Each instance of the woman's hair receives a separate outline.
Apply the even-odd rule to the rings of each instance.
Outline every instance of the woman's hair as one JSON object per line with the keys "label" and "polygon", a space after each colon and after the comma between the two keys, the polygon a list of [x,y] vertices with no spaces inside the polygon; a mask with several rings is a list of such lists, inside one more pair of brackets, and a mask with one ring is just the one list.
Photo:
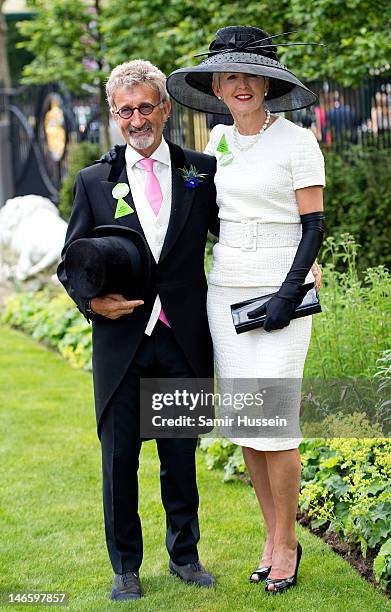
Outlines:
{"label": "woman's hair", "polygon": [[219,86],[220,86],[220,79],[221,73],[217,72],[218,73],[213,73],[212,77],[212,81],[214,85]]}
{"label": "woman's hair", "polygon": [[[214,85],[220,86],[220,78],[222,74],[225,74],[221,72],[214,72],[212,75],[212,81]],[[264,79],[268,77],[263,77]]]}
{"label": "woman's hair", "polygon": [[131,61],[120,64],[113,69],[106,83],[106,95],[111,110],[114,110],[114,95],[116,90],[120,88],[129,88],[136,85],[146,84],[159,93],[161,102],[165,102],[169,100],[169,96],[166,87],[166,77],[162,71],[148,61],[136,59]]}

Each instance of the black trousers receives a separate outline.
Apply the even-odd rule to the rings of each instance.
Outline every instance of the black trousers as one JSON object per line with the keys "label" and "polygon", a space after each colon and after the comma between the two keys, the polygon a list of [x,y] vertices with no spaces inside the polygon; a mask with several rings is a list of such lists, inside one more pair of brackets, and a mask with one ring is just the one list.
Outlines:
{"label": "black trousers", "polygon": [[[120,574],[130,571],[138,571],[142,561],[143,551],[142,532],[138,509],[138,477],[139,455],[142,441],[140,437],[140,378],[156,377],[167,378],[189,378],[194,376],[170,328],[159,321],[151,335],[145,336],[125,376],[106,409],[101,428],[104,518],[107,547],[114,572]],[[161,497],[166,513],[166,544],[168,552],[174,562],[181,565],[198,561],[197,545],[199,538],[198,511],[198,497],[195,462],[196,439],[165,438],[156,440],[160,464]]]}

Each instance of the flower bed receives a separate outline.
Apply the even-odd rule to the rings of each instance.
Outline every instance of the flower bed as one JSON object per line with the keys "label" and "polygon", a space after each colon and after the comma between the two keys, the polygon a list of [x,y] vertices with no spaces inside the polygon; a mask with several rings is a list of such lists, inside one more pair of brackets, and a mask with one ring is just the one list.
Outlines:
{"label": "flower bed", "polygon": [[57,293],[48,290],[35,293],[18,293],[5,299],[4,313],[2,317],[2,322],[19,329],[29,334],[35,339],[44,343],[49,346],[58,350],[71,363],[72,367],[82,368],[88,371],[92,371],[92,350],[91,327],[83,316],[77,309],[71,299],[64,292]]}

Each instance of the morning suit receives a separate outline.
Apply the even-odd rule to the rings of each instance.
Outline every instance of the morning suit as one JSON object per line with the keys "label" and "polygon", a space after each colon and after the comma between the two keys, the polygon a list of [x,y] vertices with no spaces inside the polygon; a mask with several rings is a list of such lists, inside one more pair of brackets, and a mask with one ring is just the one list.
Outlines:
{"label": "morning suit", "polygon": [[[218,224],[214,176],[217,163],[213,157],[182,149],[168,142],[171,161],[171,208],[167,231],[158,261],[152,257],[151,277],[143,306],[136,308],[133,313],[113,320],[97,315],[92,320],[94,392],[98,433],[102,444],[103,490],[106,536],[110,558],[115,572],[137,571],[142,559],[141,527],[137,511],[138,493],[137,475],[138,459],[141,444],[139,426],[139,381],[141,377],[213,378],[213,356],[206,311],[206,281],[204,273],[204,252],[208,230],[218,234]],[[183,564],[198,561],[196,546],[199,537],[197,511],[198,497],[195,476],[195,439],[165,439],[158,440],[158,451],[161,464],[161,492],[167,518],[167,548],[174,563]],[[125,163],[126,146],[122,146],[112,164],[99,163],[84,169],[77,176],[74,189],[74,203],[58,273],[58,277],[80,310],[85,314],[86,302],[71,287],[66,276],[64,261],[66,250],[73,241],[89,236],[92,229],[100,225],[124,225],[144,235],[134,203],[131,189],[125,200],[135,212],[114,220],[117,202],[111,193],[117,183],[129,183]],[[145,332],[158,295],[170,328],[158,320],[149,336]],[[196,188],[190,188],[183,176],[183,169],[192,165],[205,176]]]}

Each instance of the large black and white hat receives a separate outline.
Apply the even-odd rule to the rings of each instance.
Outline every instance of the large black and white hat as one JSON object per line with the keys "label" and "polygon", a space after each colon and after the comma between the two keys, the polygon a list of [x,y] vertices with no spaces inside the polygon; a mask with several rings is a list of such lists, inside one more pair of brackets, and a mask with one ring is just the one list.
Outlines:
{"label": "large black and white hat", "polygon": [[311,91],[284,65],[277,60],[277,46],[297,45],[302,43],[274,43],[273,39],[281,35],[271,36],[265,31],[255,27],[245,26],[230,26],[218,30],[215,38],[209,46],[209,51],[200,55],[209,56],[197,66],[181,68],[170,74],[167,80],[167,88],[172,98],[183,105],[198,111],[217,114],[229,114],[229,110],[222,100],[218,99],[212,91],[212,82],[213,74],[221,72],[236,72],[269,77],[269,87],[267,99],[264,106],[272,112],[280,112],[300,109],[311,105],[317,100],[317,96]]}
{"label": "large black and white hat", "polygon": [[120,293],[128,300],[144,298],[150,282],[151,270],[151,255],[147,243],[141,234],[125,226],[113,225],[97,226],[91,233],[91,237],[75,240],[67,249],[64,262],[66,274],[71,287],[77,294],[86,299],[111,293]]}

